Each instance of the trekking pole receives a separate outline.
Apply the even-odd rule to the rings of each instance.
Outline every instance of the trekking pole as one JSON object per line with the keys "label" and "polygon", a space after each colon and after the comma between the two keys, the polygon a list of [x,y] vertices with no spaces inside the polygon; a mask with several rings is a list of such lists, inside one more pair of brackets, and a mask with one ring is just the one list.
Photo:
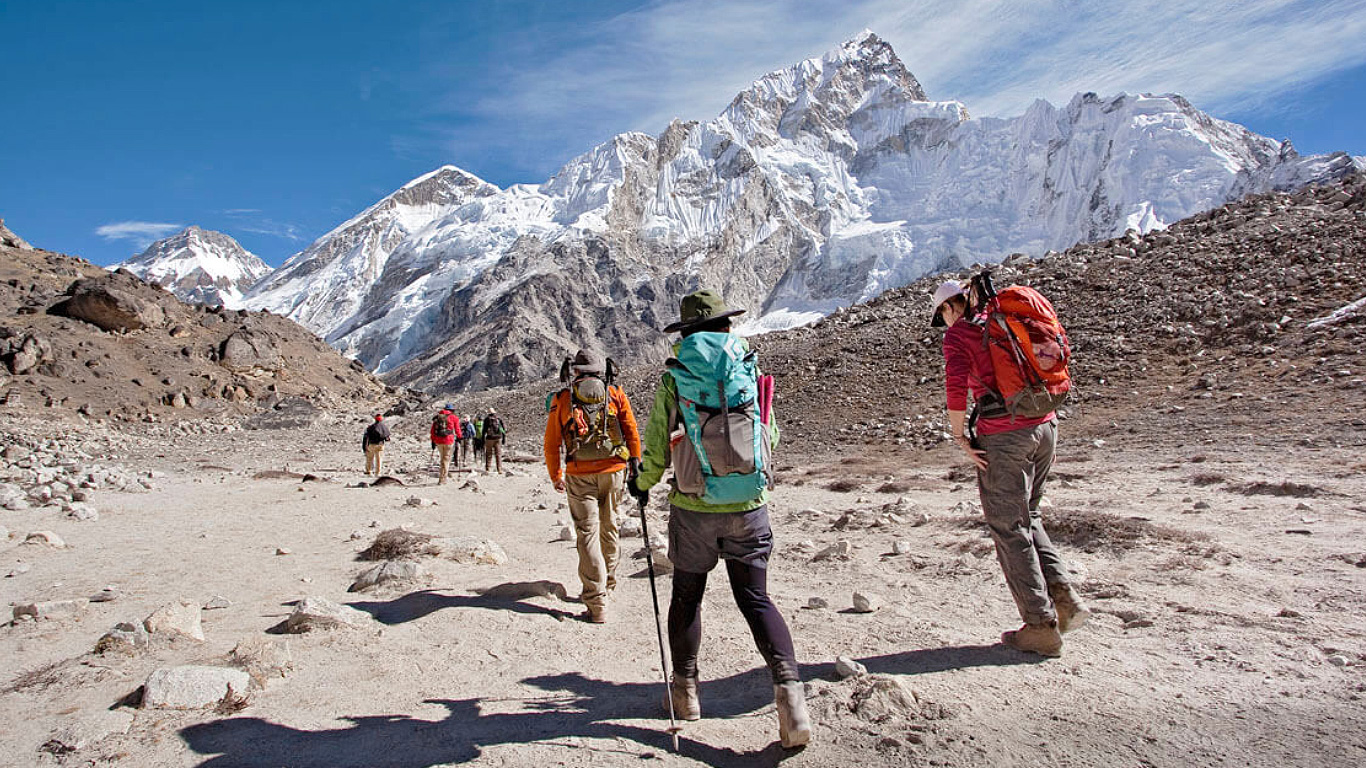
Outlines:
{"label": "trekking pole", "polygon": [[647,546],[647,565],[654,615],[654,619],[661,659],[661,668],[666,689],[665,699],[668,704],[670,723],[669,732],[672,738],[673,752],[679,752],[679,727],[676,721],[669,678],[669,670],[661,625],[659,603],[657,593],[655,571],[653,561],[653,550],[649,537],[646,510],[649,497],[643,497],[639,502],[643,536]]}

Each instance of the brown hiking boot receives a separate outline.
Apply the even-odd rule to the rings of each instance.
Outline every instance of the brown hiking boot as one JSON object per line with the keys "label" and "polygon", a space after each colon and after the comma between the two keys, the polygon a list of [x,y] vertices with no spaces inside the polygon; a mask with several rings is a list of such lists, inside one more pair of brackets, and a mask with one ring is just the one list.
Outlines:
{"label": "brown hiking boot", "polygon": [[607,609],[606,605],[597,605],[595,606],[588,606],[583,616],[588,623],[603,624],[607,622]]}
{"label": "brown hiking boot", "polygon": [[1048,590],[1056,611],[1058,629],[1060,633],[1066,633],[1081,627],[1089,617],[1091,613],[1073,587],[1067,583],[1048,584]]}
{"label": "brown hiking boot", "polygon": [[1056,621],[1045,624],[1024,624],[1020,629],[1004,632],[1000,638],[1004,644],[1021,651],[1034,653],[1048,657],[1061,657],[1063,642]]}
{"label": "brown hiking boot", "polygon": [[[668,695],[672,698],[672,710],[676,718],[685,721],[695,721],[700,719],[700,701],[698,695],[698,681],[696,677],[691,678],[683,677],[675,673],[672,677]],[[669,702],[665,702],[666,709]]]}
{"label": "brown hiking boot", "polygon": [[798,681],[779,684],[774,685],[775,703],[779,721],[779,732],[781,743],[784,748],[794,748],[804,746],[811,740],[811,724],[806,705],[803,684]]}

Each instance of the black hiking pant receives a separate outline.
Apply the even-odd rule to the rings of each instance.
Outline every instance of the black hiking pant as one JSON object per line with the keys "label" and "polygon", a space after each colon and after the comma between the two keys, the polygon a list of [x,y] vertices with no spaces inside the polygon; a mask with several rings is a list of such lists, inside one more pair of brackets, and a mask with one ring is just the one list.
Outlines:
{"label": "black hiking pant", "polygon": [[[791,635],[784,620],[766,590],[767,569],[728,558],[725,565],[735,601],[750,628],[757,648],[767,664],[774,684],[799,681],[799,672]],[[708,574],[675,570],[668,616],[668,633],[674,671],[681,677],[698,677],[697,658],[701,641],[701,606]]]}

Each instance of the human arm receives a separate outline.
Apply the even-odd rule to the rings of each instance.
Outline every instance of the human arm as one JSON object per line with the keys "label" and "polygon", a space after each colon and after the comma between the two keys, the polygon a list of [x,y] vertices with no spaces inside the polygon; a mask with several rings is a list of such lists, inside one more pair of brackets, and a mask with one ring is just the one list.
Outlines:
{"label": "human arm", "polygon": [[561,457],[561,446],[563,439],[561,427],[561,398],[558,394],[547,416],[547,420],[543,442],[543,449],[544,459],[551,482],[557,491],[563,491],[565,486],[562,474]]}
{"label": "human arm", "polygon": [[943,345],[945,361],[945,376],[946,398],[951,438],[978,468],[986,469],[985,451],[975,448],[966,432],[967,412],[967,397],[969,390],[969,378],[972,374],[972,360],[970,346],[971,340],[951,328],[945,334]]}
{"label": "human arm", "polygon": [[671,375],[665,373],[656,391],[645,429],[644,438],[641,448],[641,470],[635,482],[637,488],[646,492],[661,481],[669,459],[669,434],[672,428],[675,414],[676,386]]}

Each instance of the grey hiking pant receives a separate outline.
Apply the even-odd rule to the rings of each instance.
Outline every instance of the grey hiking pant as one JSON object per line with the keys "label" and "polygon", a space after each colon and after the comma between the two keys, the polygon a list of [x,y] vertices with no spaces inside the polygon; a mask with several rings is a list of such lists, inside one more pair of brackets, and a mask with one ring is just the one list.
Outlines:
{"label": "grey hiking pant", "polygon": [[1033,427],[977,437],[978,446],[986,451],[987,469],[978,471],[979,492],[984,513],[1004,575],[1022,619],[1029,624],[1049,623],[1057,619],[1047,585],[1070,583],[1070,575],[1044,529],[1038,507],[1053,459],[1057,436],[1055,420]]}

